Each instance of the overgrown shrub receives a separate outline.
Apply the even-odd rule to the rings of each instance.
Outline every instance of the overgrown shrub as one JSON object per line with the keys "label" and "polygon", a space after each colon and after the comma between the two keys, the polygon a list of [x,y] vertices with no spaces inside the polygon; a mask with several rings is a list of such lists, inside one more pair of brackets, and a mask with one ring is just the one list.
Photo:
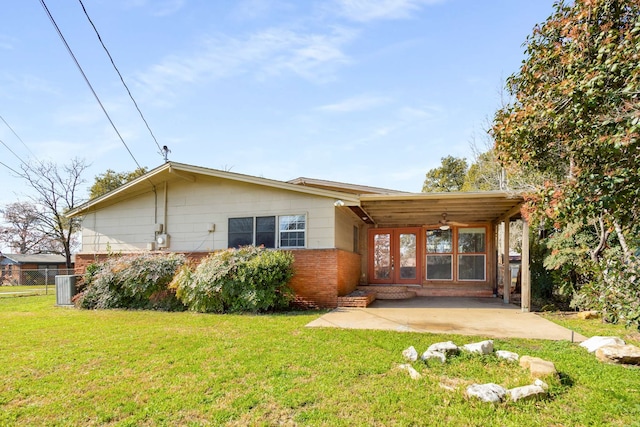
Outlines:
{"label": "overgrown shrub", "polygon": [[168,286],[178,270],[185,262],[185,256],[176,254],[137,254],[131,255],[111,257],[99,266],[97,272],[94,266],[85,278],[87,285],[86,289],[77,300],[77,305],[83,308],[91,309],[100,308],[104,309],[113,308],[174,310],[184,310],[184,307],[176,297],[174,292]]}
{"label": "overgrown shrub", "polygon": [[238,249],[231,249],[213,254],[204,259],[195,269],[183,266],[170,286],[176,289],[176,296],[192,311],[221,313],[226,312],[261,312],[288,307],[293,295],[287,284],[293,274],[293,255],[288,252],[269,250],[249,246]]}
{"label": "overgrown shrub", "polygon": [[640,259],[632,255],[627,262],[621,261],[619,257],[612,257],[608,259],[603,259],[600,263],[600,271],[595,280],[581,287],[575,294],[571,304],[578,308],[599,310],[602,314],[604,320],[613,323],[623,322],[629,327],[634,326],[640,330]]}

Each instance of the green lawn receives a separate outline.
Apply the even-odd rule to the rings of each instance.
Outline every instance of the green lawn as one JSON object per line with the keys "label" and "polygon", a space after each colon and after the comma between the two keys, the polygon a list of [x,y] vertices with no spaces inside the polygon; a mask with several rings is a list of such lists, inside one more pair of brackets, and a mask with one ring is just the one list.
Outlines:
{"label": "green lawn", "polygon": [[[424,376],[416,381],[395,367],[402,362],[401,351],[412,344],[420,353],[434,342],[449,340],[462,344],[482,339],[456,336],[373,331],[304,328],[318,313],[252,316],[124,311],[84,311],[54,306],[55,296],[0,298],[0,425],[391,425],[498,425],[513,426],[640,425],[640,369],[602,364],[574,343],[533,340],[495,340],[495,347],[552,360],[561,374],[559,381],[550,381],[551,393],[547,400],[494,405],[466,400],[463,389],[472,382],[494,382],[510,387],[532,382],[524,370],[491,357],[461,356],[444,365],[413,364]],[[457,387],[448,392],[441,384]]]}
{"label": "green lawn", "polygon": [[19,286],[0,286],[0,298],[4,298],[20,296],[41,295],[55,295],[56,288],[54,284],[50,284],[48,285],[41,285]]}

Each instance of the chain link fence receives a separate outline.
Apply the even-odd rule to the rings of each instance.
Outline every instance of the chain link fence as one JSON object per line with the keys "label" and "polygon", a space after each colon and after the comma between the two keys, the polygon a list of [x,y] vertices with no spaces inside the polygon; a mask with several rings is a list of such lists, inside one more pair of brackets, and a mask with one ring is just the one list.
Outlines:
{"label": "chain link fence", "polygon": [[61,275],[67,275],[71,276],[75,274],[74,269],[52,268],[23,269],[17,266],[11,266],[11,269],[5,268],[0,273],[0,298],[36,295],[47,295],[56,293],[56,276]]}
{"label": "chain link fence", "polygon": [[51,268],[23,269],[15,266],[10,270],[6,270],[2,272],[2,276],[0,279],[0,285],[5,286],[55,286],[55,277],[58,275],[75,275],[74,269]]}

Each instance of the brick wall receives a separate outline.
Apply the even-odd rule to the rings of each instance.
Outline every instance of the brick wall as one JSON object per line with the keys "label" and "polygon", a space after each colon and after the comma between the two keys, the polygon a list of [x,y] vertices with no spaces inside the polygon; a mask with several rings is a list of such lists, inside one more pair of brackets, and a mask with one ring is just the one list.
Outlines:
{"label": "brick wall", "polygon": [[338,296],[343,296],[347,295],[355,290],[359,283],[361,264],[360,255],[355,253],[343,251],[338,251]]}
{"label": "brick wall", "polygon": [[317,250],[292,250],[295,260],[294,264],[295,274],[290,284],[296,295],[298,301],[306,305],[328,308],[337,307],[337,297],[347,294],[356,289],[360,272],[360,255],[337,249],[319,249]]}
{"label": "brick wall", "polygon": [[[319,249],[315,250],[307,249],[305,250],[293,250],[295,275],[289,284],[296,294],[296,301],[299,305],[307,307],[333,308],[337,306],[337,298],[348,294],[356,289],[360,275],[360,255],[346,251],[335,249]],[[87,265],[106,258],[108,254],[103,253],[99,254],[76,254],[75,267],[76,274],[84,274]],[[207,252],[187,253],[188,259],[196,261],[210,254]]]}

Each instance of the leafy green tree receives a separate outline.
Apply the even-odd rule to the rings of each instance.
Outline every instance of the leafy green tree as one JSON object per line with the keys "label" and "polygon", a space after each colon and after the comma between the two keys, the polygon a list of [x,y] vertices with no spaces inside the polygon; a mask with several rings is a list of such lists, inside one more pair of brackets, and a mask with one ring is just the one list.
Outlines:
{"label": "leafy green tree", "polygon": [[430,170],[426,173],[426,177],[423,185],[422,192],[449,192],[460,191],[464,182],[468,167],[466,159],[448,156],[441,159],[441,166]]}
{"label": "leafy green tree", "polygon": [[471,192],[476,191],[490,191],[503,189],[502,178],[502,168],[498,160],[494,150],[490,150],[483,153],[478,154],[475,160],[471,165],[465,174],[464,181],[461,187],[461,191]]}
{"label": "leafy green tree", "polygon": [[[496,112],[491,133],[495,139],[498,157],[504,165],[512,170],[529,171],[545,178],[545,182],[527,195],[526,215],[546,222],[558,241],[546,265],[559,269],[574,284],[584,283],[576,300],[581,307],[601,307],[602,291],[619,282],[618,290],[638,290],[637,283],[622,283],[611,279],[629,280],[638,267],[634,252],[638,245],[640,178],[640,3],[636,0],[562,0],[555,3],[553,14],[542,24],[536,26],[526,42],[526,58],[519,71],[507,80],[507,88],[514,100]],[[623,298],[616,303],[619,311],[609,318],[639,319]],[[559,262],[563,257],[575,267]],[[608,299],[617,292],[607,292]]]}
{"label": "leafy green tree", "polygon": [[626,259],[633,253],[627,238],[636,234],[634,228],[639,216],[638,198],[640,194],[640,113],[639,105],[640,87],[640,3],[636,0],[576,0],[572,2],[559,1],[554,5],[555,11],[544,24],[536,26],[526,42],[526,58],[520,70],[507,80],[507,88],[515,100],[497,112],[492,131],[500,160],[512,168],[529,169],[549,177],[545,185],[529,197],[530,214],[541,213],[553,220],[557,227],[574,222],[596,227],[599,239],[590,252],[594,261],[599,260],[610,236],[606,231],[613,228]]}
{"label": "leafy green tree", "polygon": [[130,172],[116,172],[110,168],[104,173],[99,175],[94,178],[94,183],[89,190],[91,199],[98,197],[111,191],[116,189],[130,181],[138,177],[143,175],[148,171],[146,167],[142,167]]}

